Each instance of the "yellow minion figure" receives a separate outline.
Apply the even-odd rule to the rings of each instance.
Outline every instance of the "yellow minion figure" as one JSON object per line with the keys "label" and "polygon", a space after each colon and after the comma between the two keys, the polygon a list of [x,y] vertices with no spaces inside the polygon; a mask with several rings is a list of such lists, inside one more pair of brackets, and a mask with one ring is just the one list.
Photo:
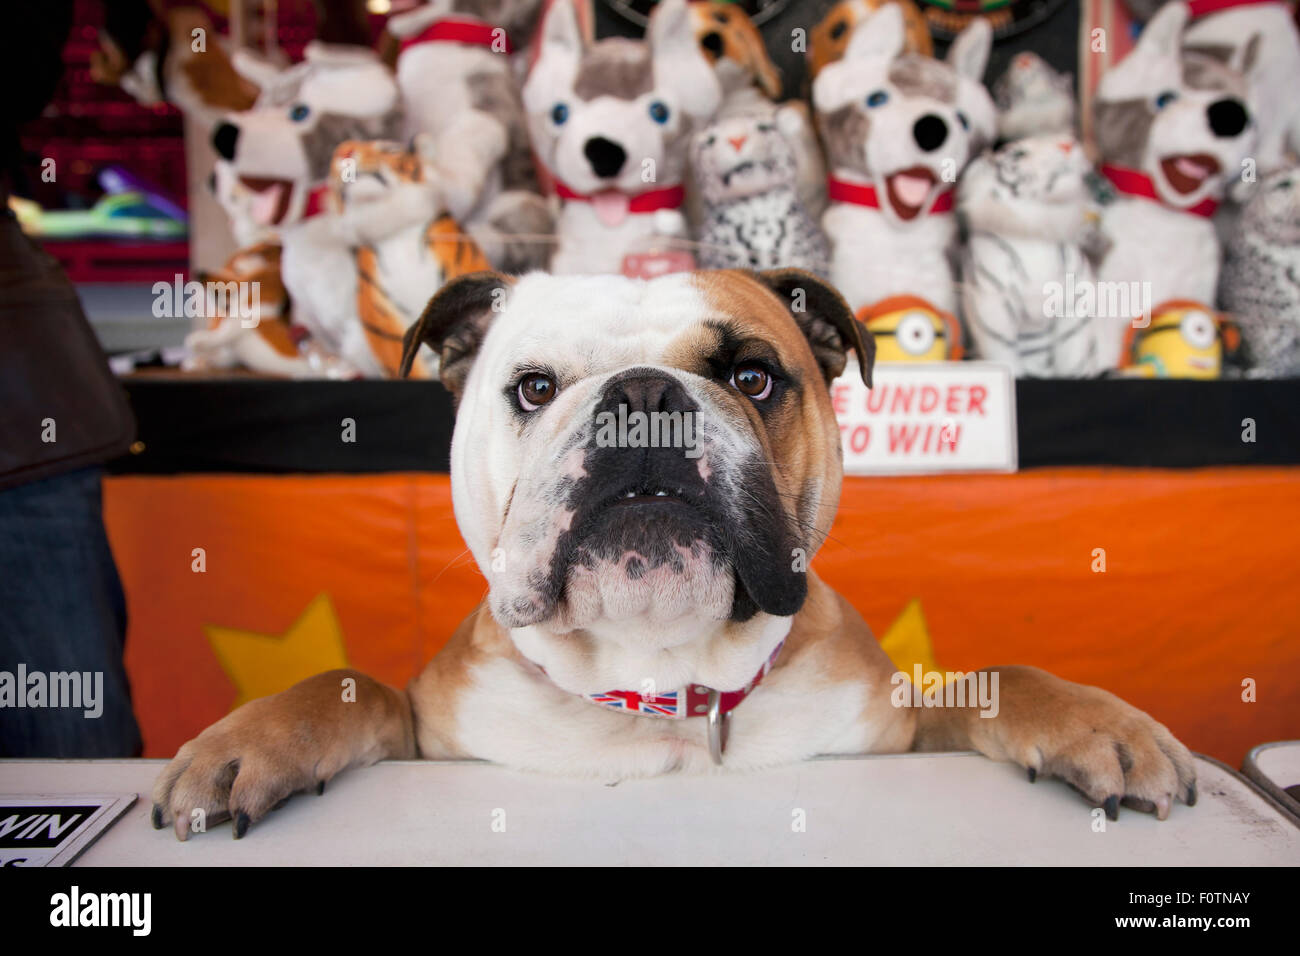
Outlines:
{"label": "yellow minion figure", "polygon": [[1150,324],[1143,328],[1128,327],[1120,372],[1126,376],[1160,378],[1216,379],[1221,377],[1225,355],[1236,350],[1239,343],[1239,333],[1235,326],[1201,303],[1189,300],[1169,300],[1153,309]]}
{"label": "yellow minion figure", "polygon": [[961,328],[952,314],[938,309],[922,298],[909,295],[900,295],[886,298],[859,310],[857,316],[876,340],[876,358],[877,362],[926,362],[960,360],[963,355]]}

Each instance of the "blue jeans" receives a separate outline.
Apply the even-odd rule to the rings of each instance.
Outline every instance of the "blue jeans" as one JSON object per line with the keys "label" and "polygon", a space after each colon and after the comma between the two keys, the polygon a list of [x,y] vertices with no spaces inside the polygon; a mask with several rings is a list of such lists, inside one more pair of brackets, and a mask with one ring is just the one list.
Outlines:
{"label": "blue jeans", "polygon": [[[98,758],[139,756],[143,745],[133,712],[123,657],[126,623],[124,595],[102,521],[101,469],[93,466],[0,491],[0,673],[12,689],[22,664],[27,675],[75,672],[88,676],[80,682],[86,694],[96,693],[98,716],[87,716],[88,701],[83,699],[79,706],[53,706],[48,692],[44,707],[0,706],[0,757]],[[30,682],[24,700],[31,700]]]}

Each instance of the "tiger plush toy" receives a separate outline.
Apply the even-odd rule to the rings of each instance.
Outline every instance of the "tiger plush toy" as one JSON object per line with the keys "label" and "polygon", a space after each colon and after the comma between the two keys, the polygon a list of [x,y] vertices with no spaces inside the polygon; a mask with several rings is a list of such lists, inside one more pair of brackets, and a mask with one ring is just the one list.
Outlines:
{"label": "tiger plush toy", "polygon": [[[345,141],[336,148],[332,161],[330,186],[347,239],[354,249],[358,278],[357,311],[370,347],[389,377],[399,377],[404,333],[419,317],[432,295],[447,281],[461,275],[491,268],[478,246],[446,211],[430,161],[428,138],[420,134],[410,149],[391,141]],[[430,377],[433,358],[427,351],[414,364],[410,377]]]}

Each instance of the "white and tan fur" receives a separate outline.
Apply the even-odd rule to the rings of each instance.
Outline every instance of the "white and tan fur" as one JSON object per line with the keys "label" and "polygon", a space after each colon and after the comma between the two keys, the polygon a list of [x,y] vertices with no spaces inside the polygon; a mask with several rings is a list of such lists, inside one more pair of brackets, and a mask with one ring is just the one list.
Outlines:
{"label": "white and tan fur", "polygon": [[[484,758],[520,768],[611,781],[663,773],[753,770],[822,754],[973,748],[1065,779],[1114,816],[1120,801],[1165,816],[1176,798],[1195,801],[1191,755],[1162,725],[1102,690],[1074,685],[1032,668],[1001,667],[999,714],[983,719],[974,708],[896,708],[890,701],[892,665],[857,612],[815,575],[789,560],[796,548],[815,555],[835,516],[841,480],[838,428],[827,388],[854,351],[868,382],[874,349],[841,296],[809,273],[783,271],[678,273],[653,280],[474,274],[444,286],[407,338],[407,355],[426,343],[440,354],[440,377],[459,399],[450,463],[454,509],[465,541],[488,582],[488,598],[404,692],[352,671],[332,671],[243,706],[182,747],[154,789],[154,824],[188,838],[193,809],[234,818],[236,837],[292,793],[320,788],[338,771],[388,758]],[[763,683],[735,709],[721,767],[710,761],[703,719],[656,719],[612,712],[576,695],[615,688],[742,687],[782,639],[786,644]],[[695,407],[705,423],[701,457],[683,456],[682,449],[601,448],[590,441],[593,411],[624,399],[654,407]],[[742,394],[736,376],[760,360],[773,387]],[[529,411],[524,385],[543,372],[557,390]],[[650,494],[649,484],[683,482],[667,497]],[[356,701],[343,703],[339,687],[355,679]],[[681,561],[654,561],[677,546]],[[629,574],[633,557],[644,560],[640,575]]]}

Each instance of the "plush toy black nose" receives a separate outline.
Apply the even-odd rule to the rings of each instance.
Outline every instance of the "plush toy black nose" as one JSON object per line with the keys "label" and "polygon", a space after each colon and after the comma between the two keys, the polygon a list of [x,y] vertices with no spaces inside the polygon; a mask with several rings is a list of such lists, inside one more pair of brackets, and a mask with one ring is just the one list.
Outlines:
{"label": "plush toy black nose", "polygon": [[239,135],[239,128],[228,122],[223,122],[214,129],[212,139],[213,147],[222,158],[229,161],[235,158],[236,146]]}
{"label": "plush toy black nose", "polygon": [[587,141],[584,147],[584,153],[596,175],[601,178],[609,178],[617,175],[624,166],[627,156],[626,151],[617,143],[603,137],[593,137]]}
{"label": "plush toy black nose", "polygon": [[715,56],[720,56],[724,48],[724,41],[722,35],[716,31],[710,31],[700,38],[700,43],[703,48]]}
{"label": "plush toy black nose", "polygon": [[948,133],[948,126],[942,118],[934,114],[926,114],[917,120],[913,127],[913,137],[919,147],[928,152],[939,148],[946,140]]}
{"label": "plush toy black nose", "polygon": [[1235,99],[1222,99],[1211,104],[1208,108],[1207,113],[1210,126],[1216,136],[1227,138],[1238,136],[1245,128],[1249,120],[1249,114],[1241,102]]}

